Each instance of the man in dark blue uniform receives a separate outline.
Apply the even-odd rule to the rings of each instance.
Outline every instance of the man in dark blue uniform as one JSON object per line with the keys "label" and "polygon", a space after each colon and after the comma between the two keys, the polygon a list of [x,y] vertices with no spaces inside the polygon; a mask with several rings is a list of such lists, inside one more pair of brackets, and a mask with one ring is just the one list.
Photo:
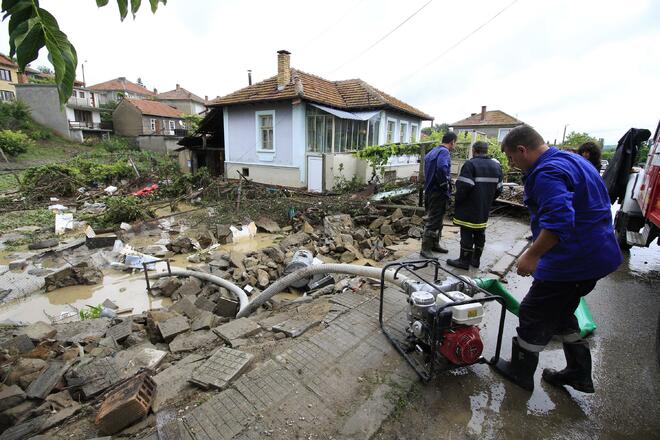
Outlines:
{"label": "man in dark blue uniform", "polygon": [[509,132],[502,142],[502,149],[511,164],[524,172],[525,202],[530,212],[533,244],[517,261],[517,273],[523,276],[534,276],[532,286],[520,305],[518,336],[513,338],[511,361],[500,360],[495,367],[496,371],[520,386],[531,391],[534,386],[533,378],[538,362],[539,353],[555,334],[561,338],[567,365],[562,371],[545,369],[542,376],[545,381],[559,387],[568,385],[579,391],[590,393],[594,392],[591,374],[591,357],[588,342],[581,338],[578,323],[574,313],[582,297],[593,290],[598,280],[615,271],[623,260],[613,231],[609,197],[602,179],[593,166],[579,155],[548,147],[538,133],[530,126],[520,126]]}
{"label": "man in dark blue uniform", "polygon": [[503,177],[500,164],[488,155],[488,146],[486,142],[478,141],[472,147],[473,157],[464,163],[456,181],[455,208],[453,223],[460,226],[460,257],[456,259],[447,259],[447,265],[467,270],[471,265],[478,269],[486,238],[485,233],[491,206],[494,200],[501,194]]}
{"label": "man in dark blue uniform", "polygon": [[422,240],[421,256],[425,258],[438,258],[440,253],[446,253],[449,251],[440,245],[443,220],[446,209],[447,202],[451,195],[451,178],[450,174],[451,164],[450,151],[454,148],[457,138],[456,133],[448,132],[443,135],[441,144],[425,155],[424,170],[424,184],[426,215],[426,222]]}

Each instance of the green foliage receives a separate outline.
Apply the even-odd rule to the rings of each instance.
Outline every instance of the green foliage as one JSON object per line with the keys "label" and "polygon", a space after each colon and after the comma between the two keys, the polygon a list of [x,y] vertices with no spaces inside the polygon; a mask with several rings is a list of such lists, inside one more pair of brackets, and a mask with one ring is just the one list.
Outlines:
{"label": "green foliage", "polygon": [[3,130],[0,133],[0,147],[8,156],[16,156],[27,151],[29,148],[34,146],[34,141],[25,134],[19,131]]}
{"label": "green foliage", "polygon": [[147,208],[141,205],[140,200],[134,196],[115,196],[107,199],[106,204],[107,208],[104,214],[104,221],[108,224],[118,224],[122,222],[132,222],[138,220],[145,220],[153,217],[153,213]]}
{"label": "green foliage", "polygon": [[87,309],[79,309],[79,315],[81,320],[86,320],[99,318],[103,310],[103,306],[100,304],[96,306],[86,305]]}
{"label": "green foliage", "polygon": [[112,115],[114,111],[117,107],[120,102],[112,100],[110,101],[99,105],[100,110],[101,122],[104,123],[112,123],[113,121]]}
{"label": "green foliage", "polygon": [[27,105],[20,101],[0,101],[0,129],[19,130],[26,130],[30,125],[30,111]]}
{"label": "green foliage", "polygon": [[36,209],[38,210],[18,211],[3,213],[0,217],[0,232],[2,233],[13,230],[18,227],[28,225],[35,226],[52,227],[54,224],[54,214],[46,209]]}
{"label": "green foliage", "polygon": [[502,168],[502,171],[505,176],[508,173],[510,169],[507,158],[505,154],[501,149],[500,143],[496,139],[492,139],[488,138],[488,154],[499,162]]}
{"label": "green foliage", "polygon": [[29,137],[34,140],[48,140],[53,138],[53,134],[50,130],[43,128],[35,127],[28,131],[28,133]]}
{"label": "green foliage", "polygon": [[108,184],[134,175],[134,170],[130,165],[124,162],[117,162],[113,164],[104,164],[82,159],[74,161],[76,165],[83,176],[83,180],[85,184],[92,184],[99,183]]}
{"label": "green foliage", "polygon": [[372,175],[369,182],[373,181],[377,174],[378,173],[382,175],[384,171],[384,167],[392,156],[413,155],[419,155],[421,151],[425,151],[425,146],[422,144],[410,143],[408,144],[393,144],[368,146],[361,150],[352,153],[354,157],[367,161],[372,168]]}
{"label": "green foliage", "polygon": [[49,85],[56,84],[56,82],[55,77],[39,77],[31,76],[29,77],[28,78],[28,83],[35,84],[51,84]]}
{"label": "green foliage", "polygon": [[208,187],[213,181],[210,173],[206,167],[201,167],[195,174],[186,174],[178,173],[179,175],[172,179],[170,184],[164,186],[159,189],[159,195],[163,197],[176,197],[190,192],[196,188]]}
{"label": "green foliage", "polygon": [[586,133],[574,132],[570,132],[563,143],[561,148],[570,148],[574,149],[579,147],[581,145],[586,142],[593,142],[600,146],[600,141]]}
{"label": "green foliage", "polygon": [[192,115],[183,115],[183,119],[185,123],[186,128],[192,132],[194,132],[198,130],[200,124],[203,119],[203,116],[195,114],[190,114]]}
{"label": "green foliage", "polygon": [[333,186],[333,190],[339,192],[354,192],[358,190],[363,186],[363,182],[358,176],[354,175],[349,180],[343,175],[344,163],[340,163],[338,170],[339,175],[335,178],[335,182]]}
{"label": "green foliage", "polygon": [[[5,19],[9,18],[8,32],[9,36],[10,56],[16,56],[16,61],[21,71],[25,70],[26,66],[37,58],[40,50],[45,46],[49,54],[49,59],[54,69],[55,81],[58,91],[60,103],[64,104],[72,94],[78,60],[76,51],[65,33],[61,31],[55,17],[46,10],[40,7],[38,0],[2,0],[2,10]],[[117,0],[120,15],[122,22],[128,14],[128,0]],[[141,0],[130,0],[131,12],[134,17],[141,4]],[[154,13],[160,3],[166,4],[166,0],[148,0]],[[96,0],[97,6],[102,7],[107,5],[110,0]]]}
{"label": "green foliage", "polygon": [[100,144],[105,151],[112,153],[120,151],[138,151],[139,148],[133,144],[127,139],[122,137],[112,136],[103,140]]}
{"label": "green foliage", "polygon": [[616,150],[614,149],[610,149],[608,150],[603,150],[601,155],[601,159],[610,161],[614,155]]}
{"label": "green foliage", "polygon": [[21,191],[26,195],[34,199],[44,199],[54,194],[64,197],[72,196],[84,181],[84,177],[77,168],[62,164],[55,163],[32,168],[29,169],[24,172],[21,183]]}
{"label": "green foliage", "polygon": [[42,73],[45,74],[49,75],[53,75],[54,73],[52,69],[48,66],[42,65],[37,67],[37,70]]}

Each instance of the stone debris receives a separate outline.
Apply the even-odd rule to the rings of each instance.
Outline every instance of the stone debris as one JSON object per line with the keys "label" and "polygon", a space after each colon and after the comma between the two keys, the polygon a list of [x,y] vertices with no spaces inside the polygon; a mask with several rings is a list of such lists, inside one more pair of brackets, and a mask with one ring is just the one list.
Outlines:
{"label": "stone debris", "polygon": [[255,221],[257,228],[269,233],[277,233],[281,231],[280,226],[276,222],[271,219],[267,217],[262,217]]}
{"label": "stone debris", "polygon": [[248,353],[224,347],[218,349],[215,353],[197,368],[193,372],[189,381],[206,389],[211,388],[224,389],[246,368],[252,360],[254,356]]}
{"label": "stone debris", "polygon": [[46,249],[58,246],[59,242],[59,240],[55,238],[51,238],[51,239],[44,240],[31,243],[28,245],[28,249],[33,250],[37,250]]}
{"label": "stone debris", "polygon": [[88,285],[99,284],[102,280],[103,274],[97,267],[90,267],[85,261],[73,266],[66,267],[45,277],[45,286],[47,291],[52,291],[63,287],[75,285]]}
{"label": "stone debris", "polygon": [[117,343],[124,342],[132,332],[133,323],[131,319],[128,318],[115,325],[109,328],[106,332],[105,337],[113,340]]}
{"label": "stone debris", "polygon": [[194,371],[206,357],[199,354],[193,353],[180,360],[176,365],[167,368],[156,375],[153,378],[158,388],[153,404],[153,410],[157,412],[168,402],[182,398],[184,393],[191,393],[194,389],[188,381]]}
{"label": "stone debris", "polygon": [[26,391],[26,395],[30,398],[34,398],[45,399],[48,395],[62,378],[71,365],[62,361],[52,361],[46,370],[42,372],[40,376],[33,382],[29,386]]}
{"label": "stone debris", "polygon": [[281,332],[292,338],[298,337],[314,326],[320,324],[321,320],[315,321],[308,321],[296,319],[291,319],[279,324],[277,324],[272,326],[272,332]]}
{"label": "stone debris", "polygon": [[16,406],[21,403],[26,399],[26,395],[24,391],[17,385],[13,385],[3,389],[0,393],[0,412],[5,410]]}
{"label": "stone debris", "polygon": [[190,333],[181,334],[175,337],[173,341],[169,343],[169,348],[172,353],[178,353],[192,351],[217,342],[218,336],[213,332],[209,330],[201,330]]}
{"label": "stone debris", "polygon": [[172,341],[176,336],[189,330],[190,328],[189,324],[187,319],[183,316],[179,315],[158,323],[158,328],[162,337],[164,341],[168,343]]}
{"label": "stone debris", "polygon": [[261,331],[261,327],[249,318],[240,318],[214,328],[213,331],[221,338],[234,347],[233,341],[251,336]]}
{"label": "stone debris", "polygon": [[203,310],[193,321],[190,328],[194,331],[203,330],[208,330],[215,326],[216,319],[216,315],[209,311]]}
{"label": "stone debris", "polygon": [[29,352],[33,350],[35,346],[31,339],[28,335],[24,334],[20,334],[16,336],[7,340],[1,342],[0,346],[3,350],[7,350],[10,354],[14,354],[18,353],[21,354]]}
{"label": "stone debris", "polygon": [[85,340],[100,339],[104,336],[111,323],[110,318],[96,318],[98,319],[93,319],[70,323],[56,324],[53,326],[57,332],[54,338],[61,342],[78,343],[85,341]]}
{"label": "stone debris", "polygon": [[100,408],[96,417],[96,424],[103,433],[108,434],[114,434],[131,425],[137,421],[145,417],[149,411],[156,392],[156,385],[154,381],[147,372],[143,372],[123,383],[109,394],[102,403]]}

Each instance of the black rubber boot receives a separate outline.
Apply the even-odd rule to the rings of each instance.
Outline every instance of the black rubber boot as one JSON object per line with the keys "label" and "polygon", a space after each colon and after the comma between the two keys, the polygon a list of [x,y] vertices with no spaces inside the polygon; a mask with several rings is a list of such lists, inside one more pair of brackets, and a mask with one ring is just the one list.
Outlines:
{"label": "black rubber boot", "polygon": [[480,258],[482,254],[483,250],[483,248],[479,248],[475,247],[474,251],[473,251],[471,260],[470,261],[470,265],[475,268],[479,268],[480,264]]}
{"label": "black rubber boot", "polygon": [[591,374],[592,364],[589,346],[587,341],[582,340],[574,343],[564,343],[563,348],[567,363],[567,367],[560,371],[552,369],[544,369],[542,375],[543,380],[554,386],[560,387],[568,385],[579,391],[586,393],[594,393],[594,389]]}
{"label": "black rubber boot", "polygon": [[468,250],[461,248],[460,251],[460,255],[459,259],[447,259],[446,262],[449,265],[458,268],[468,270],[470,265],[471,260],[473,251],[472,250]]}
{"label": "black rubber boot", "polygon": [[441,244],[441,234],[439,231],[438,234],[437,238],[434,242],[433,247],[433,251],[444,254],[448,253],[448,249],[444,248]]}
{"label": "black rubber boot", "polygon": [[495,371],[522,388],[529,391],[533,391],[534,387],[534,373],[538,364],[539,354],[536,352],[530,352],[519,346],[518,337],[512,337],[512,346],[511,361],[507,361],[500,359],[494,367]]}
{"label": "black rubber boot", "polygon": [[422,245],[420,255],[421,257],[431,259],[437,259],[441,256],[433,250],[434,245],[437,241],[438,234],[437,231],[425,231],[422,240]]}

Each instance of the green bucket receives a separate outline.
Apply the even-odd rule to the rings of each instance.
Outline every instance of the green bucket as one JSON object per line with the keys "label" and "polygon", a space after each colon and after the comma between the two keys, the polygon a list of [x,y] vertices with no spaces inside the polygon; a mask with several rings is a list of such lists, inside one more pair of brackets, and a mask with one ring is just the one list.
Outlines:
{"label": "green bucket", "polygon": [[[498,279],[484,278],[474,280],[479,287],[494,295],[500,296],[504,299],[505,305],[507,310],[517,316],[519,313],[520,302],[508,291]],[[581,336],[585,337],[590,334],[596,329],[596,325],[585,300],[582,297],[575,313],[580,328]]]}

